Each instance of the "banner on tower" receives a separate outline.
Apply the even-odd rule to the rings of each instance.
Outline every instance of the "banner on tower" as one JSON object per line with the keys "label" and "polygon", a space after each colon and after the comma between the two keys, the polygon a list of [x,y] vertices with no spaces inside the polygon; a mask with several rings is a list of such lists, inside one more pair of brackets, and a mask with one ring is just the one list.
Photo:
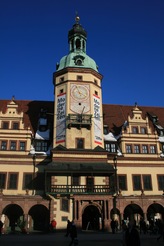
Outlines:
{"label": "banner on tower", "polygon": [[94,125],[94,142],[99,145],[102,145],[102,131],[101,127],[102,127],[101,121],[102,121],[100,114],[101,113],[100,110],[101,101],[100,103],[100,97],[96,96],[98,95],[93,94],[93,98],[94,102],[93,101],[94,109],[93,121]]}
{"label": "banner on tower", "polygon": [[57,144],[65,142],[66,128],[66,93],[63,93],[57,96],[57,114],[56,119],[57,117],[56,124],[56,144]]}

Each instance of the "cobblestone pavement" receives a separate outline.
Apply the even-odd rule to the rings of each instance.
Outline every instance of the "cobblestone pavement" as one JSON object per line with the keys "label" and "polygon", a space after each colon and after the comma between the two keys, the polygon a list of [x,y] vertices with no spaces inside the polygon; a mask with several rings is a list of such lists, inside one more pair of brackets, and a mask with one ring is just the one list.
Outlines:
{"label": "cobblestone pavement", "polygon": [[[70,238],[64,236],[64,233],[58,232],[57,232],[53,234],[31,234],[27,235],[19,234],[12,235],[12,234],[1,235],[0,238],[0,246],[54,246],[69,246],[70,240]],[[122,237],[122,234],[120,233],[115,234],[99,232],[98,233],[92,232],[94,233],[88,232],[79,232],[78,235],[79,242],[78,246],[120,246],[122,245],[121,241]],[[164,243],[161,238],[161,240],[157,241],[157,236],[155,235],[141,235],[141,246],[164,246]]]}

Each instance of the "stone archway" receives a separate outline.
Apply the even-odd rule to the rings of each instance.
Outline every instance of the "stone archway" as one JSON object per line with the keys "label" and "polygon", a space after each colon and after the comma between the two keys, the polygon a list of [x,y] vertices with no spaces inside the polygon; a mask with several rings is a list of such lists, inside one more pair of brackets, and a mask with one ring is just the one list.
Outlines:
{"label": "stone archway", "polygon": [[29,215],[31,216],[31,220],[30,223],[32,228],[30,229],[41,231],[47,231],[49,230],[50,218],[50,213],[48,209],[43,205],[39,204],[40,205],[34,205],[29,211]]}
{"label": "stone archway", "polygon": [[154,203],[150,205],[147,210],[147,218],[149,221],[152,220],[154,221],[156,219],[160,219],[164,220],[164,207],[161,205],[157,203]]}
{"label": "stone archway", "polygon": [[86,207],[83,212],[82,217],[82,229],[85,230],[98,230],[100,229],[100,225],[101,215],[99,209],[94,205],[90,205]]}
{"label": "stone archway", "polygon": [[132,203],[134,204],[130,204],[127,206],[126,207],[124,210],[124,219],[126,220],[130,220],[134,219],[138,225],[139,222],[141,217],[143,217],[144,213],[143,215],[143,211],[139,205]]}
{"label": "stone archway", "polygon": [[22,221],[23,220],[23,216],[24,214],[23,210],[19,205],[15,204],[10,204],[8,205],[4,208],[2,212],[5,216],[6,217],[5,220],[5,227],[6,227],[5,229],[10,231],[15,232],[17,225],[20,220]]}

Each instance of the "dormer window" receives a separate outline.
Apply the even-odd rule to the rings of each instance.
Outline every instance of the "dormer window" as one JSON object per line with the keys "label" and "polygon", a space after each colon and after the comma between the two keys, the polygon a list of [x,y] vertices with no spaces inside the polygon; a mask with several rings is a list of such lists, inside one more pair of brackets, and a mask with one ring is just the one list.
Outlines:
{"label": "dormer window", "polygon": [[5,129],[9,129],[9,122],[6,122],[6,121],[2,123],[2,128]]}
{"label": "dormer window", "polygon": [[76,65],[81,66],[82,65],[82,61],[83,60],[79,59],[77,60],[76,61]]}
{"label": "dormer window", "polygon": [[132,133],[134,134],[138,134],[138,128],[136,127],[132,127]]}
{"label": "dormer window", "polygon": [[146,134],[146,128],[145,127],[141,127],[140,131],[141,129],[141,134]]}
{"label": "dormer window", "polygon": [[13,128],[14,130],[18,130],[19,128],[19,123],[17,122],[13,122]]}

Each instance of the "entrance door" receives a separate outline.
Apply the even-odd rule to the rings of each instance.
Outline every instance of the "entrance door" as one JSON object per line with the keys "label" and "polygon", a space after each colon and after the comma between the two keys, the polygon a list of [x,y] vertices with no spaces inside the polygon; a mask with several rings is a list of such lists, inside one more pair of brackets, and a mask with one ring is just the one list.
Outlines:
{"label": "entrance door", "polygon": [[100,228],[100,224],[99,226],[101,215],[97,207],[93,205],[90,205],[86,207],[83,213],[82,218],[82,229],[85,230],[99,230]]}

